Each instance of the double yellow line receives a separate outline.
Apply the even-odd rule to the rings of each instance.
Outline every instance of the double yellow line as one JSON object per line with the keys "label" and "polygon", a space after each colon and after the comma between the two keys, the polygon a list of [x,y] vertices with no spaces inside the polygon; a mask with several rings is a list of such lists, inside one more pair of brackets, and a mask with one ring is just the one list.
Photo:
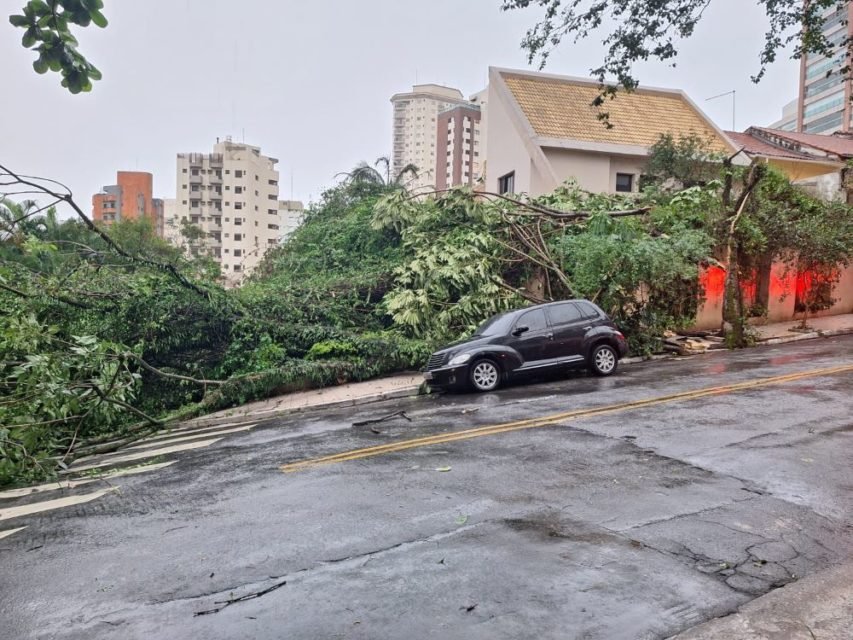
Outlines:
{"label": "double yellow line", "polygon": [[529,419],[400,441],[372,447],[352,450],[332,455],[304,460],[283,465],[279,468],[285,473],[291,473],[318,466],[378,456],[423,447],[493,435],[513,431],[550,426],[567,420],[609,414],[675,402],[690,400],[795,381],[803,379],[849,372],[853,372],[853,364],[835,367],[819,369],[721,386],[707,388],[601,407],[570,411]]}

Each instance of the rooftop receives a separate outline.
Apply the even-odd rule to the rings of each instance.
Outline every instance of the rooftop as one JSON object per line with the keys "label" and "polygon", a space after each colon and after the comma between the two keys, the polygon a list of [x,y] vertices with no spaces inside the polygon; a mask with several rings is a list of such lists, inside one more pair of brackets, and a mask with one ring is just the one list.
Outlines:
{"label": "rooftop", "polygon": [[733,132],[727,131],[726,134],[735,144],[738,148],[742,148],[748,155],[799,160],[813,160],[814,156],[792,149],[777,146],[756,137],[747,132]]}
{"label": "rooftop", "polygon": [[853,158],[853,135],[840,133],[829,135],[813,134],[792,132],[760,127],[750,127],[746,133],[759,137],[772,143],[781,143],[801,151],[808,148],[836,156],[842,159]]}
{"label": "rooftop", "polygon": [[[538,137],[649,147],[656,143],[664,133],[678,137],[694,134],[708,140],[713,151],[730,152],[731,145],[721,132],[681,91],[675,90],[641,88],[631,93],[622,91],[600,109],[591,104],[600,92],[599,83],[592,80],[500,69],[499,73]],[[602,112],[609,113],[610,129],[597,117]]]}

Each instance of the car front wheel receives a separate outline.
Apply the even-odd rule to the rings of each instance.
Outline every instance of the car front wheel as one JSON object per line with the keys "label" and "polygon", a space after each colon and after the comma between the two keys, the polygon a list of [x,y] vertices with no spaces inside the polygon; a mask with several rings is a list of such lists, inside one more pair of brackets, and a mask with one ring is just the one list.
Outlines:
{"label": "car front wheel", "polygon": [[500,371],[497,365],[491,360],[484,359],[475,362],[471,367],[469,375],[469,379],[472,386],[477,392],[488,392],[497,388],[500,381]]}
{"label": "car front wheel", "polygon": [[589,367],[593,374],[600,376],[608,376],[613,374],[616,370],[618,362],[618,356],[616,352],[610,345],[602,344],[594,348],[590,356]]}

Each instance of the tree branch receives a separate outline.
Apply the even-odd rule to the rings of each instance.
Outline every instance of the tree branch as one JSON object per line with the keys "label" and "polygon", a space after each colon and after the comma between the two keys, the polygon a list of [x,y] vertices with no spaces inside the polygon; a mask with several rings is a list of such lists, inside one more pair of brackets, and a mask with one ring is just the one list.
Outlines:
{"label": "tree branch", "polygon": [[[210,292],[193,283],[180,273],[174,265],[160,262],[132,254],[126,251],[105,232],[96,225],[80,208],[73,199],[73,195],[68,187],[52,180],[18,175],[0,163],[0,169],[19,183],[37,189],[59,201],[64,202],[72,208],[88,229],[97,235],[117,254],[128,259],[157,269],[168,273],[182,285],[209,300],[211,299]],[[31,180],[36,180],[52,182],[63,187],[68,193],[59,193],[52,189]]]}

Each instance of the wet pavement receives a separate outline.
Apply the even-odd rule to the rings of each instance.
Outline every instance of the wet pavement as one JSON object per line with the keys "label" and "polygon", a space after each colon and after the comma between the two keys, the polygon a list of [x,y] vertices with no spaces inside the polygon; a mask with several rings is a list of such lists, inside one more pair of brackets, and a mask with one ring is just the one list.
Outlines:
{"label": "wet pavement", "polygon": [[[26,527],[0,540],[0,639],[463,638],[575,638],[611,640],[665,638],[732,611],[771,590],[853,558],[853,369],[853,337],[836,338],[628,366],[606,380],[577,374],[537,384],[515,386],[490,394],[414,398],[272,420],[225,436],[206,447],[168,453],[169,467],[2,501],[0,509],[111,489],[96,499],[0,522],[2,531]],[[371,449],[362,458],[301,467],[283,474],[281,466],[404,441],[409,448]],[[356,428],[351,424],[401,411],[407,416]],[[449,440],[450,434],[481,428],[463,439]],[[541,424],[543,416],[574,414]],[[650,399],[661,401],[643,406],[629,404]]]}

